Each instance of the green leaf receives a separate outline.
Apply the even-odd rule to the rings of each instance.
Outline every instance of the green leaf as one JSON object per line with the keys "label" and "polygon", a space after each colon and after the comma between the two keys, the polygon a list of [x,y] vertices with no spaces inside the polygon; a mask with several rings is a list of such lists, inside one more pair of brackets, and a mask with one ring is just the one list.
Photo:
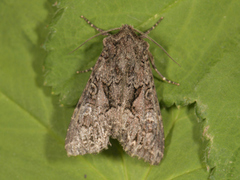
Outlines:
{"label": "green leaf", "polygon": [[[0,10],[2,16],[0,26],[0,83],[0,143],[0,179],[174,179],[239,179],[240,164],[239,157],[240,148],[239,94],[240,90],[239,51],[240,34],[239,13],[240,1],[221,1],[158,1],[154,0],[146,1],[91,1],[23,1],[10,1],[1,1]],[[153,71],[158,96],[161,101],[165,138],[165,151],[164,158],[159,166],[151,166],[147,163],[127,155],[116,140],[111,140],[112,146],[98,154],[73,157],[67,157],[64,147],[64,141],[73,110],[88,80],[90,73],[76,74],[76,70],[83,70],[92,67],[95,63],[102,50],[102,37],[98,37],[90,41],[74,53],[67,54],[97,32],[78,16],[83,15],[97,26],[104,29],[119,27],[123,24],[130,24],[142,31],[149,29],[162,15],[165,19],[149,35],[166,49],[171,56],[180,64],[181,68],[173,62],[153,43],[149,42],[151,51],[155,59],[155,63],[160,72],[169,79],[180,83],[180,86],[174,86],[161,81],[158,75]],[[45,69],[43,78],[42,69],[43,60]],[[59,107],[58,100],[65,107]],[[52,88],[43,87],[44,83]],[[60,96],[51,96],[51,92],[55,94]],[[42,46],[49,52],[43,51]],[[177,108],[171,105],[176,104]]]}

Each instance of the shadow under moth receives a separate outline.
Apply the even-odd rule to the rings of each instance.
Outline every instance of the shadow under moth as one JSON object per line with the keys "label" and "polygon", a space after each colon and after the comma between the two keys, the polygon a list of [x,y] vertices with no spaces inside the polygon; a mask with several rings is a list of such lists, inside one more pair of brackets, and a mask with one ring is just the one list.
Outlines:
{"label": "shadow under moth", "polygon": [[[149,61],[151,62],[153,68],[160,76],[165,81],[179,86],[179,84],[166,79],[157,69],[154,63],[153,57],[149,50],[149,44],[142,38],[147,38],[156,44],[172,59],[163,48],[155,41],[150,38],[147,34],[156,27],[163,18],[160,18],[158,22],[144,33],[128,25],[122,25],[121,27],[112,29],[105,31],[95,26],[82,15],[83,19],[100,33],[87,40],[74,51],[91,39],[100,35],[106,35],[107,37],[103,39],[103,49],[94,67],[88,70],[77,72],[80,73],[93,70],[79,101],[75,109],[70,123],[65,142],[65,146],[68,156],[84,155],[85,154],[98,153],[102,150],[108,148],[110,137],[118,140],[127,154],[141,158],[153,165],[159,164],[164,155],[164,135],[162,119],[160,108],[155,88],[154,81]],[[120,30],[115,34],[108,33],[115,30]]]}

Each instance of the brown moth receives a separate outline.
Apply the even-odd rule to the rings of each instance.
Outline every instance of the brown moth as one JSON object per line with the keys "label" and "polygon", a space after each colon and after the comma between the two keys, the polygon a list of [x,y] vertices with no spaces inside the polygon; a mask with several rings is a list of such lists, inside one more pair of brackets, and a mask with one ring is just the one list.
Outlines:
{"label": "brown moth", "polygon": [[[155,66],[152,54],[149,51],[149,44],[142,38],[148,38],[156,44],[166,52],[160,45],[146,35],[158,25],[162,18],[151,28],[144,33],[135,29],[131,26],[127,25],[106,31],[98,28],[92,24],[85,17],[81,16],[83,19],[100,33],[94,36],[77,48],[78,49],[89,40],[99,35],[105,35],[109,36],[103,39],[103,49],[94,67],[89,70],[92,70],[91,75],[73,114],[66,137],[65,146],[68,156],[84,155],[85,154],[98,153],[102,150],[108,148],[110,137],[118,139],[126,152],[132,156],[136,156],[143,159],[153,165],[159,164],[164,155],[164,134],[161,114],[149,61],[151,61],[152,67],[160,76],[166,82],[178,85],[180,84],[171,81],[162,76]],[[117,33],[112,35],[108,33],[114,30],[121,30]],[[137,36],[136,32],[141,34]]]}

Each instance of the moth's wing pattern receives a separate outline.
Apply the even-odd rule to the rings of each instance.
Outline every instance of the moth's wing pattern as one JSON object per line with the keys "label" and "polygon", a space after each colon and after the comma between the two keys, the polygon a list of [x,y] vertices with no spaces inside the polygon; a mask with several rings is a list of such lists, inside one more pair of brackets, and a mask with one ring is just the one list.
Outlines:
{"label": "moth's wing pattern", "polygon": [[157,97],[152,73],[149,61],[149,45],[140,37],[135,34],[133,28],[124,24],[118,34],[107,36],[103,41],[104,48],[93,70],[89,80],[76,108],[75,108],[67,134],[65,147],[67,151],[68,155],[81,155],[89,153],[97,153],[108,146],[109,142],[109,136],[119,140],[124,149],[129,155],[141,158],[150,163],[155,165],[159,164],[163,156],[164,148],[164,137],[162,119],[159,104]]}
{"label": "moth's wing pattern", "polygon": [[[139,67],[135,69],[144,68],[140,71],[136,71],[134,76],[139,78],[134,79],[135,95],[135,99],[133,100],[131,109],[125,109],[122,120],[122,132],[118,138],[122,145],[124,149],[128,154],[132,156],[136,156],[143,159],[151,164],[155,165],[159,164],[163,156],[164,150],[164,134],[161,114],[158,100],[156,92],[152,73],[147,55],[145,58],[143,67]],[[140,65],[140,63],[134,65],[136,66]]]}
{"label": "moth's wing pattern", "polygon": [[85,155],[83,154],[98,153],[103,149],[107,149],[109,143],[110,129],[109,123],[105,113],[106,109],[109,107],[108,100],[104,93],[102,83],[100,79],[99,81],[101,71],[101,67],[103,64],[103,60],[101,56],[100,56],[93,70],[89,80],[77,105],[75,109],[70,123],[65,142],[65,148],[67,152],[68,156]]}

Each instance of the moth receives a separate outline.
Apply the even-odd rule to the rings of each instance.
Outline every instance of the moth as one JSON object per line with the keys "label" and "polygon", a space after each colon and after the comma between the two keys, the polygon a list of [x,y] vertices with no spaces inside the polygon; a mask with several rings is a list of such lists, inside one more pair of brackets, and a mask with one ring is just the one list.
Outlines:
{"label": "moth", "polygon": [[[94,153],[98,153],[102,150],[108,148],[110,137],[118,140],[127,154],[141,158],[153,165],[159,164],[164,155],[164,135],[162,119],[158,100],[155,88],[154,81],[149,61],[151,62],[153,68],[160,76],[165,81],[176,85],[180,85],[167,79],[156,69],[152,55],[149,51],[149,44],[142,38],[147,38],[159,46],[172,59],[160,45],[146,35],[158,25],[163,18],[160,18],[158,22],[144,33],[128,25],[122,25],[121,27],[112,29],[105,31],[95,26],[87,19],[81,15],[83,19],[100,33],[87,40],[74,51],[91,39],[100,35],[108,35],[103,40],[103,49],[94,67],[85,71],[80,71],[80,73],[92,70],[91,75],[75,109],[70,123],[65,142],[65,146],[68,156],[74,156]],[[108,33],[115,30],[120,30],[115,34]]]}

